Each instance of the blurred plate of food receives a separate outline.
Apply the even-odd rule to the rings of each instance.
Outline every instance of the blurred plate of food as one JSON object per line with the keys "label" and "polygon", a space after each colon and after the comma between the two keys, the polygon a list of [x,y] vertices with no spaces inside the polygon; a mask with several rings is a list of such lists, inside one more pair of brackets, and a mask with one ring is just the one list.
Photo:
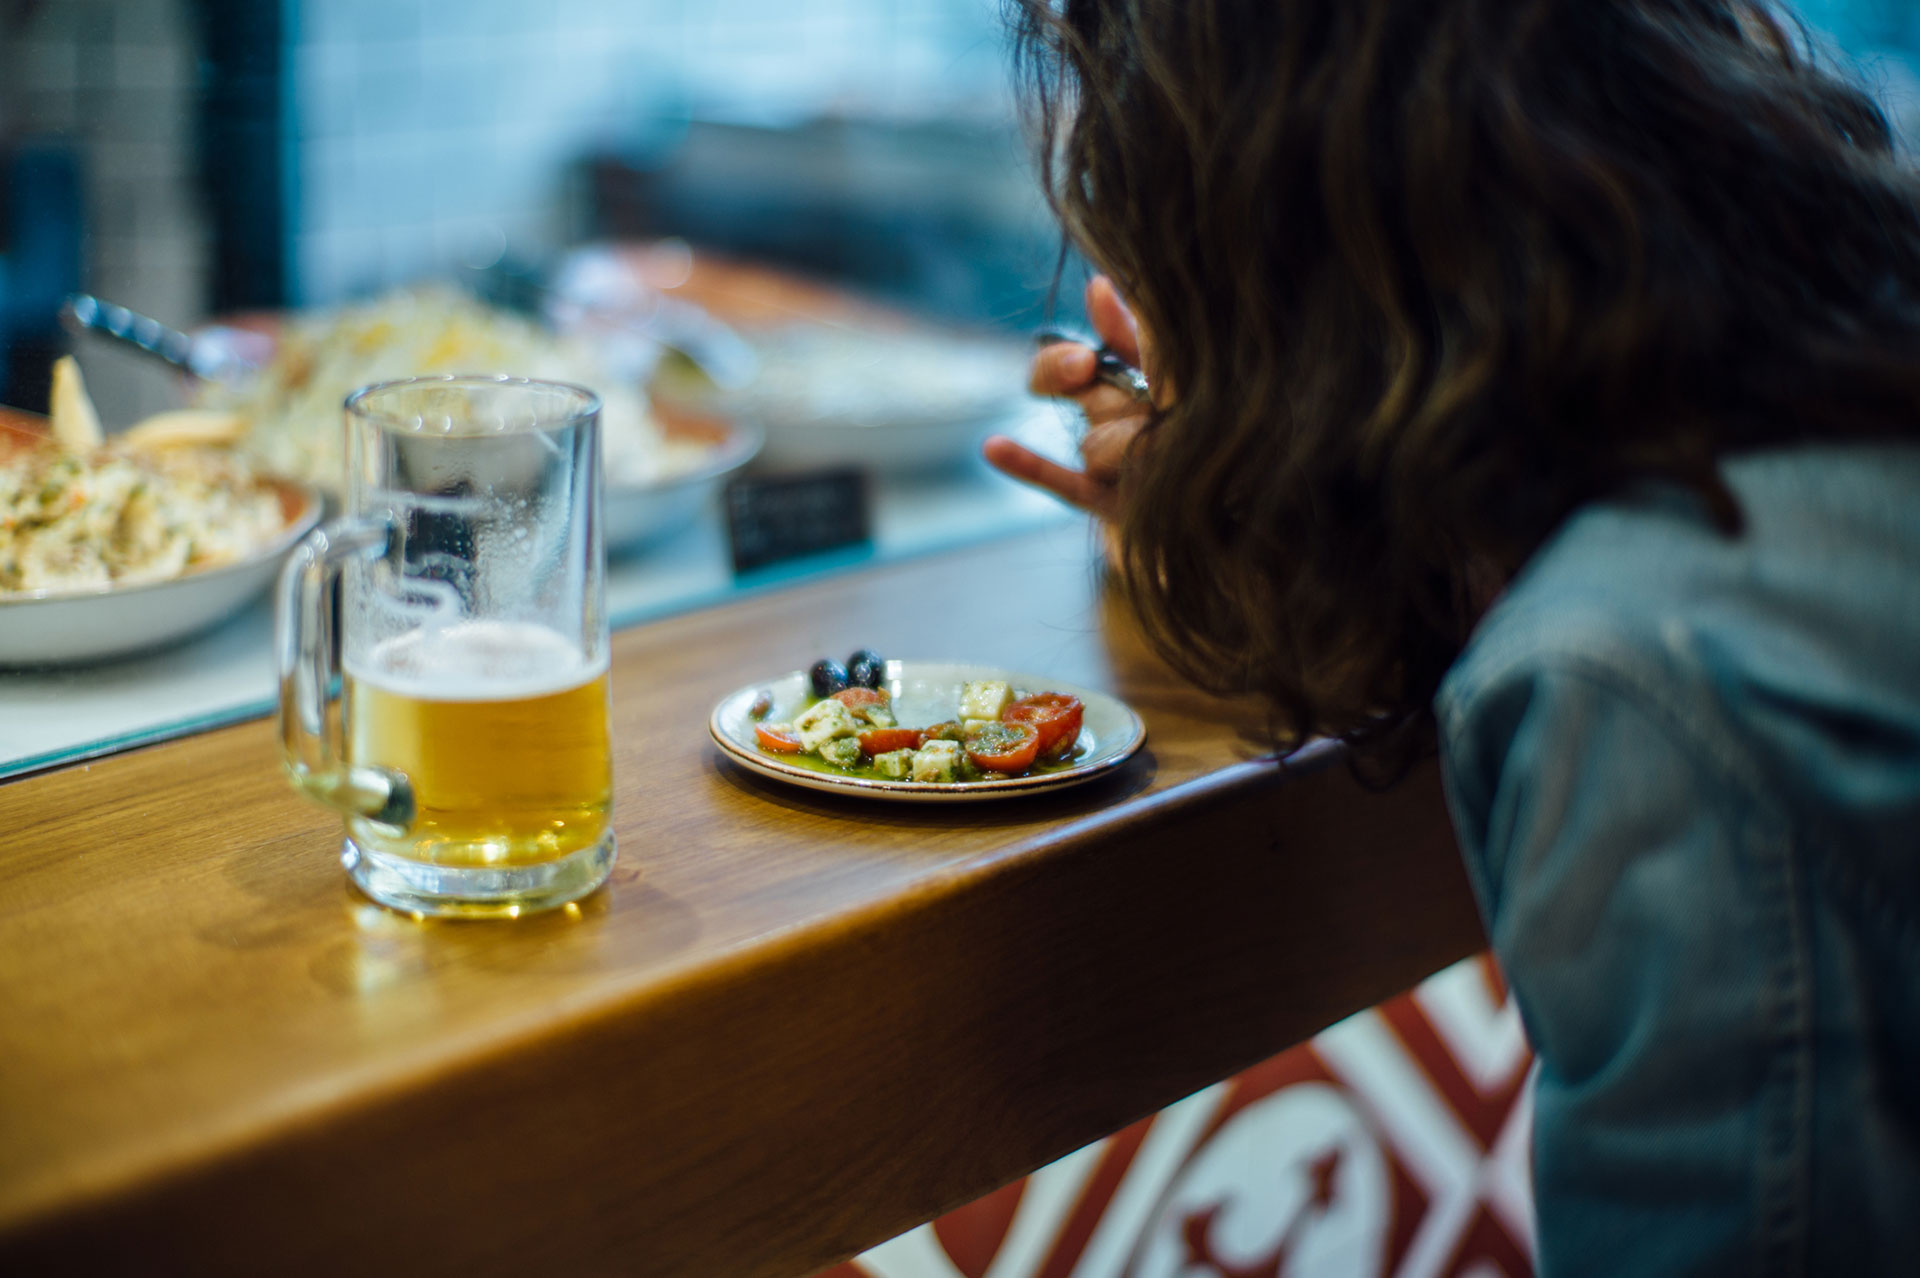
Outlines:
{"label": "blurred plate of food", "polygon": [[650,403],[640,370],[615,368],[600,345],[584,336],[555,333],[534,318],[489,305],[453,287],[429,286],[400,290],[365,303],[247,322],[273,336],[271,357],[250,377],[227,383],[200,382],[192,397],[199,408],[233,413],[247,423],[241,444],[272,470],[294,476],[337,497],[345,481],[345,438],[341,406],[349,391],[368,383],[438,373],[503,373],[584,384],[602,395],[602,456],[606,475],[609,549],[629,548],[692,522],[728,476],[752,459],[759,447],[760,432],[713,412],[659,412]]}
{"label": "blurred plate of food", "polygon": [[[671,241],[648,245],[596,246],[577,251],[556,273],[552,292],[562,302],[602,316],[626,311],[637,325],[654,327],[670,353],[653,381],[657,400],[696,406],[763,429],[763,463],[785,469],[849,465],[877,471],[921,470],[953,465],[973,457],[982,438],[1028,407],[1026,343],[1003,334],[943,324],[776,268],[732,261]],[[751,352],[751,374],[716,383],[698,363],[721,364],[726,347],[688,321],[701,315],[721,324]],[[693,361],[671,357],[679,348],[695,352]]]}
{"label": "blurred plate of food", "polygon": [[97,661],[135,653],[186,638],[227,618],[269,586],[287,552],[319,519],[323,501],[315,488],[269,471],[230,447],[237,422],[201,411],[163,414],[105,441],[70,359],[57,368],[51,419],[11,412],[0,417],[0,666],[55,665]]}

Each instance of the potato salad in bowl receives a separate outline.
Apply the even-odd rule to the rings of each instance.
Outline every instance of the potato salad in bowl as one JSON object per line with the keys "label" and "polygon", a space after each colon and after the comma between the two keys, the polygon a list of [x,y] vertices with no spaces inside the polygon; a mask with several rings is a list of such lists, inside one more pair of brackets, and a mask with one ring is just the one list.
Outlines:
{"label": "potato salad in bowl", "polygon": [[23,449],[0,468],[0,596],[81,592],[165,580],[240,560],[279,538],[288,523],[280,495],[240,456],[201,449],[149,450],[116,445],[81,454],[51,448]]}
{"label": "potato salad in bowl", "polygon": [[194,411],[163,413],[106,439],[70,356],[56,365],[51,417],[43,421],[24,414],[0,414],[0,665],[58,665],[123,655],[179,639],[225,618],[265,589],[288,549],[318,520],[322,500],[312,488],[267,472],[230,445],[240,425],[228,416]]}

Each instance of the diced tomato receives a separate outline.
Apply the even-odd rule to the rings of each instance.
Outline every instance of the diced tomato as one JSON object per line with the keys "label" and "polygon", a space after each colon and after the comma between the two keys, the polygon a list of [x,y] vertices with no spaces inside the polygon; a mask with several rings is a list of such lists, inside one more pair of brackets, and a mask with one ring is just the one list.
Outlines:
{"label": "diced tomato", "polygon": [[919,730],[919,744],[923,745],[930,740],[941,739],[961,741],[965,738],[960,724],[953,721],[947,721]]}
{"label": "diced tomato", "polygon": [[833,694],[833,699],[839,701],[850,709],[856,709],[869,705],[887,706],[891,697],[886,691],[862,687],[849,687]]}
{"label": "diced tomato", "polygon": [[869,757],[903,749],[917,749],[921,742],[921,730],[912,728],[875,728],[858,733],[858,738],[862,749]]}
{"label": "diced tomato", "polygon": [[1039,755],[1045,758],[1057,758],[1071,751],[1080,734],[1084,715],[1084,705],[1078,698],[1058,692],[1044,692],[1023,698],[1009,705],[1002,713],[1002,722],[1031,724],[1040,734]]}
{"label": "diced tomato", "polygon": [[758,743],[762,748],[775,753],[801,753],[803,749],[802,743],[788,724],[778,724],[756,723],[754,727]]}
{"label": "diced tomato", "polygon": [[1030,723],[1001,721],[980,724],[968,731],[964,744],[967,755],[976,766],[987,772],[1020,773],[1032,766],[1036,759],[1040,739],[1038,730]]}

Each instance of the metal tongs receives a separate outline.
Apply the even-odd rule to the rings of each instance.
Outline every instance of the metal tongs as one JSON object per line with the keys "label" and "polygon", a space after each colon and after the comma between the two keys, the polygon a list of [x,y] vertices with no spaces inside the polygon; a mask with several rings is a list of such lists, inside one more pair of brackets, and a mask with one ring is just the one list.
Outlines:
{"label": "metal tongs", "polygon": [[271,340],[242,329],[214,326],[188,334],[154,319],[82,292],[67,297],[60,313],[63,325],[74,333],[97,332],[118,340],[196,378],[209,382],[232,383],[246,380],[262,366],[270,354]]}

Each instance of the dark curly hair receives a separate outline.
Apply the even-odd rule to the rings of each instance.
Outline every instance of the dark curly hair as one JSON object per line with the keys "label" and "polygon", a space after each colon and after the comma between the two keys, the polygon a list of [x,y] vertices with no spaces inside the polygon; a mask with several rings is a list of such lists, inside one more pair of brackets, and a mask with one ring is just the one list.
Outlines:
{"label": "dark curly hair", "polygon": [[1155,645],[1187,676],[1212,689],[1265,695],[1281,745],[1323,733],[1378,744],[1428,720],[1430,699],[1489,598],[1575,507],[1648,477],[1691,485],[1730,534],[1741,518],[1714,465],[1723,454],[1796,440],[1915,433],[1920,416],[1920,202],[1874,102],[1797,53],[1796,34],[1757,2],[1701,0],[1012,0],[1010,16],[1049,195],[1070,237],[1133,301],[1154,341],[1154,372],[1173,392],[1135,443],[1122,478],[1119,573]]}

